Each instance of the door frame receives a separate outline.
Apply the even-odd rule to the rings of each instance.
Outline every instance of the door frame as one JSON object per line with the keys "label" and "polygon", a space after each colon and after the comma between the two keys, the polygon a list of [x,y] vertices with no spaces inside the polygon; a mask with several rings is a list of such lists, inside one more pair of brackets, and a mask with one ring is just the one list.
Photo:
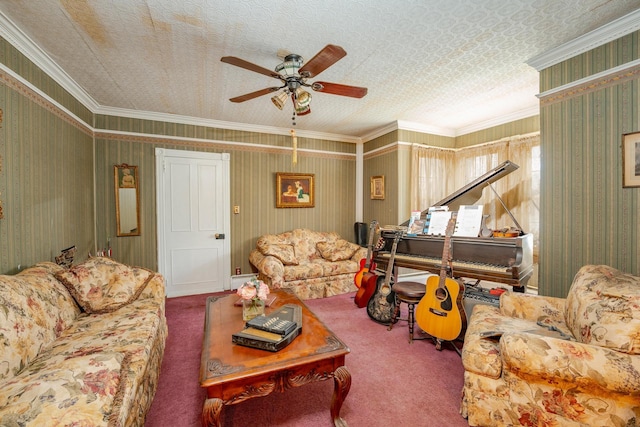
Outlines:
{"label": "door frame", "polygon": [[165,263],[166,253],[166,239],[164,226],[165,220],[164,210],[166,201],[164,196],[165,192],[164,173],[166,163],[164,158],[171,157],[176,157],[207,160],[219,160],[223,161],[223,193],[222,197],[223,211],[223,224],[225,237],[223,244],[223,274],[222,281],[224,290],[231,290],[230,221],[230,210],[231,206],[230,197],[230,153],[216,153],[158,148],[155,148],[156,164],[156,194],[157,232],[157,256],[158,272],[166,277],[166,267]]}

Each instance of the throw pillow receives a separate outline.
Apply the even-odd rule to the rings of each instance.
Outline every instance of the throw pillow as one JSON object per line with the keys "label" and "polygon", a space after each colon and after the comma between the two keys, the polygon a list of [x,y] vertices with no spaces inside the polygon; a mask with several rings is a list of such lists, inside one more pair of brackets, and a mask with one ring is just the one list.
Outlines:
{"label": "throw pillow", "polygon": [[66,287],[79,304],[86,312],[95,314],[112,312],[136,300],[148,283],[156,274],[144,268],[128,266],[106,257],[95,257],[64,271],[59,272],[55,275]]}
{"label": "throw pillow", "polygon": [[321,255],[325,260],[334,261],[341,261],[350,259],[354,254],[358,250],[359,246],[343,239],[340,239],[333,242],[319,242],[316,246]]}
{"label": "throw pillow", "polygon": [[299,263],[298,259],[296,258],[294,249],[292,245],[286,244],[272,244],[270,245],[265,245],[262,251],[264,255],[269,255],[273,256],[277,258],[285,265],[298,265]]}

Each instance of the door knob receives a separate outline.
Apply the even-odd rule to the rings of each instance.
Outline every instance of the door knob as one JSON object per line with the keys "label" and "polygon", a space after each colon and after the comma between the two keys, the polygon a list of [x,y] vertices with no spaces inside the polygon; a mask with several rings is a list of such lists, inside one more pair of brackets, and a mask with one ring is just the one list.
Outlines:
{"label": "door knob", "polygon": [[215,236],[216,239],[225,239],[225,234],[223,233],[216,233]]}

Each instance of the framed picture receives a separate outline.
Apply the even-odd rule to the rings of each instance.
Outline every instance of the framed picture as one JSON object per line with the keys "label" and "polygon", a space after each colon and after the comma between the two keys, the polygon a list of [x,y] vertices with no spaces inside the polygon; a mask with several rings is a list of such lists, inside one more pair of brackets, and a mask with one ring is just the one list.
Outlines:
{"label": "framed picture", "polygon": [[623,187],[640,187],[640,132],[633,133],[625,134],[622,137],[622,148],[623,170]]}
{"label": "framed picture", "polygon": [[276,175],[276,208],[309,208],[314,207],[314,174],[278,173]]}
{"label": "framed picture", "polygon": [[384,200],[385,196],[384,181],[384,176],[371,176],[370,187],[371,199]]}

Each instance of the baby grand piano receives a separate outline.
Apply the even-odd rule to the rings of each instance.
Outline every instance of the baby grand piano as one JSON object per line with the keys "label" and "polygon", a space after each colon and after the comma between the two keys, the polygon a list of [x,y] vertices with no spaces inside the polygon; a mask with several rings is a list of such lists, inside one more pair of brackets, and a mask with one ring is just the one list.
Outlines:
{"label": "baby grand piano", "polygon": [[[466,278],[496,282],[512,286],[514,291],[524,292],[525,287],[533,272],[533,235],[520,232],[519,236],[510,238],[484,237],[451,237],[451,266],[454,278]],[[394,263],[394,267],[404,267],[439,274],[442,264],[444,236],[419,235],[411,236],[405,234],[398,241]],[[508,160],[437,203],[433,206],[448,206],[450,211],[457,211],[461,205],[473,205],[480,198],[485,187],[520,167]],[[375,255],[375,262],[380,266],[388,265],[392,245],[397,231],[407,227],[409,220],[397,227],[383,228],[380,234],[385,244]],[[496,193],[505,209],[520,230],[522,229]],[[427,218],[428,210],[421,212],[421,219]]]}

